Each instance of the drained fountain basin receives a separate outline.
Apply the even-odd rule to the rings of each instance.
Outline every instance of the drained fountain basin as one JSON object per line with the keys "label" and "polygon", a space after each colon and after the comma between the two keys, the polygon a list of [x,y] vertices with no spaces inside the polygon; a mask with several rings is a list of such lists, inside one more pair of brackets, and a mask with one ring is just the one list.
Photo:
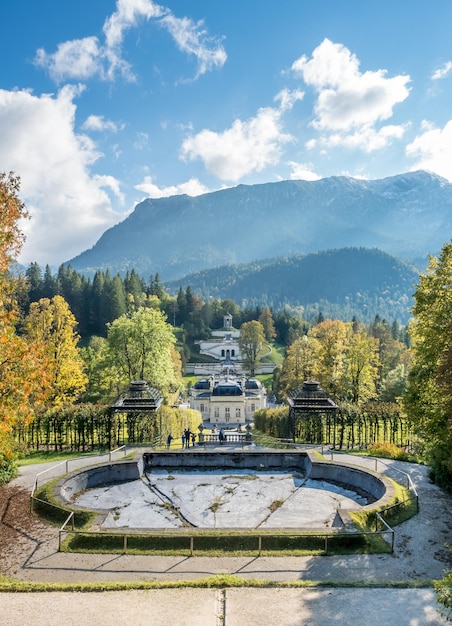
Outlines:
{"label": "drained fountain basin", "polygon": [[165,529],[188,527],[197,528],[284,529],[317,529],[343,525],[348,511],[385,504],[393,495],[392,485],[384,476],[353,466],[327,461],[319,461],[313,455],[303,452],[248,450],[239,452],[209,451],[152,452],[146,453],[136,461],[111,463],[76,472],[59,482],[56,493],[74,508],[92,509],[102,513],[102,528]]}

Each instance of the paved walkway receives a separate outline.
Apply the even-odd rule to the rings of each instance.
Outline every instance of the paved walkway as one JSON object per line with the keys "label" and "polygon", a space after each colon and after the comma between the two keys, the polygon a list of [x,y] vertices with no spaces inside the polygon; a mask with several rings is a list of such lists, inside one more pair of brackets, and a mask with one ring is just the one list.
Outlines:
{"label": "paved walkway", "polygon": [[[433,589],[356,588],[333,587],[312,589],[289,588],[275,589],[180,589],[76,594],[72,593],[14,594],[1,595],[0,625],[97,624],[126,623],[143,624],[203,626],[262,626],[285,626],[337,624],[404,626],[442,625],[447,623],[439,615]],[[14,577],[27,581],[55,582],[146,581],[160,580],[173,581],[204,579],[219,574],[232,574],[244,579],[284,582],[303,580],[341,583],[348,581],[404,581],[408,584],[442,577],[446,568],[451,567],[450,554],[444,544],[452,542],[451,498],[427,481],[425,467],[409,464],[377,461],[377,469],[393,475],[396,469],[409,473],[420,495],[420,514],[398,527],[394,554],[326,557],[229,557],[225,558],[66,554],[58,552],[57,536],[30,546],[30,552],[27,560],[19,565]],[[36,468],[24,467],[16,483],[29,489],[33,485]],[[375,459],[359,459],[360,464],[364,463],[375,469]],[[344,462],[357,463],[356,457],[342,457]]]}
{"label": "paved walkway", "polygon": [[104,626],[131,624],[138,626],[261,626],[303,626],[348,625],[362,626],[446,626],[447,622],[439,616],[435,604],[433,591],[428,589],[413,590],[387,589],[225,589],[183,589],[94,593],[64,593],[60,592],[0,594],[0,626]]}

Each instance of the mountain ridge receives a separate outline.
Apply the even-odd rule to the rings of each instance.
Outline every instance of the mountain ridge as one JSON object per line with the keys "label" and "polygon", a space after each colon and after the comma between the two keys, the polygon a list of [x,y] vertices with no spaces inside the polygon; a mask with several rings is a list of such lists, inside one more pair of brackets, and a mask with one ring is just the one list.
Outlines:
{"label": "mountain ridge", "polygon": [[412,261],[438,252],[452,233],[452,184],[436,175],[422,170],[376,180],[362,180],[344,176],[326,178],[315,181],[294,180],[233,187],[194,197],[183,195],[141,201],[127,218],[104,233],[93,247],[67,262],[76,270],[91,275],[99,269],[122,274],[133,268],[142,275],[158,273],[163,280],[175,280],[193,272],[219,266],[281,256],[312,253],[322,250],[356,247],[377,248],[396,257]]}

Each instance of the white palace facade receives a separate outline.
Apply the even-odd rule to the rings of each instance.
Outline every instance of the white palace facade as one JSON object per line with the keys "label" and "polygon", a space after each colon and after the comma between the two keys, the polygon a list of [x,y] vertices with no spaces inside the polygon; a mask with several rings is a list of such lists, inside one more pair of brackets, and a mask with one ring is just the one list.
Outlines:
{"label": "white palace facade", "polygon": [[224,329],[217,331],[213,331],[210,339],[197,342],[200,348],[200,352],[216,360],[211,363],[209,372],[205,372],[209,365],[204,364],[204,372],[207,376],[197,381],[192,387],[189,394],[189,407],[202,413],[203,422],[211,427],[224,428],[240,428],[253,421],[255,410],[267,407],[267,395],[265,387],[256,379],[243,376],[240,351],[238,343],[240,332],[232,327],[232,316],[228,313],[224,318]]}

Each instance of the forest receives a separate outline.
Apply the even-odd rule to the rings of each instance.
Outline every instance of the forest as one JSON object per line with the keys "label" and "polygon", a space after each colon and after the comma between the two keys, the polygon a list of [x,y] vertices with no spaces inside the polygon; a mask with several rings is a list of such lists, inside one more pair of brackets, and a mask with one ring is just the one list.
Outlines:
{"label": "forest", "polygon": [[[231,299],[204,299],[189,286],[172,296],[165,290],[157,273],[146,282],[132,269],[123,278],[98,271],[91,280],[62,265],[55,275],[33,262],[22,275],[12,271],[24,237],[18,225],[28,214],[19,196],[20,182],[13,174],[0,176],[0,483],[9,480],[15,471],[15,459],[30,448],[43,446],[79,450],[109,446],[125,439],[131,442],[151,441],[185,425],[195,428],[201,419],[196,412],[174,408],[177,399],[187,391],[183,364],[198,357],[194,342],[222,326],[224,313],[232,314],[235,327],[246,331],[252,328],[260,343],[267,342],[281,357],[271,380],[264,381],[270,393],[281,403],[307,380],[317,380],[339,406],[339,418],[334,430],[334,442],[341,447],[364,449],[372,444],[390,445],[429,464],[433,480],[450,490],[452,473],[452,349],[452,287],[452,244],[446,242],[440,256],[432,258],[426,271],[418,277],[411,320],[407,325],[375,315],[370,323],[353,316],[348,321],[325,316],[320,309],[315,319],[306,320],[303,308],[241,307]],[[132,420],[125,414],[118,417],[109,412],[110,403],[133,380],[145,380],[162,395],[163,405],[155,415]],[[278,414],[269,412],[256,417],[256,426],[263,432],[283,437],[287,423],[283,407]],[[297,432],[299,441],[326,439],[324,425],[306,422]],[[254,350],[246,365],[252,374],[260,351]]]}

